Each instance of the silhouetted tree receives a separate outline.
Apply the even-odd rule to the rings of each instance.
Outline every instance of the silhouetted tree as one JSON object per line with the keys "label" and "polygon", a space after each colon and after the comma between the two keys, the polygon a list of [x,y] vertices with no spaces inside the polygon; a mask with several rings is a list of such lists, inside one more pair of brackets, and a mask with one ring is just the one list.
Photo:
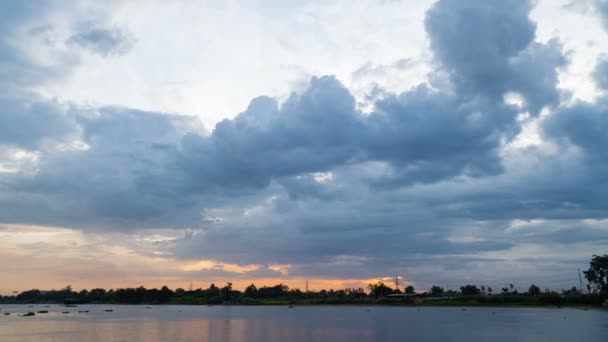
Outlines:
{"label": "silhouetted tree", "polygon": [[369,284],[368,287],[370,290],[370,296],[377,298],[379,298],[393,293],[393,289],[385,285],[382,281],[379,281],[375,284]]}
{"label": "silhouetted tree", "polygon": [[89,297],[91,301],[96,302],[101,302],[106,300],[106,293],[105,289],[100,288],[96,288],[89,291]]}
{"label": "silhouetted tree", "polygon": [[158,294],[158,301],[161,303],[166,303],[171,299],[173,295],[173,291],[171,290],[166,286],[162,286],[162,287]]}
{"label": "silhouetted tree", "polygon": [[480,289],[478,287],[474,285],[468,285],[460,287],[462,295],[477,295],[480,293]]}
{"label": "silhouetted tree", "polygon": [[217,287],[212,283],[206,291],[206,297],[209,298],[216,297],[220,296],[220,289]]}
{"label": "silhouetted tree", "polygon": [[232,284],[233,283],[229,282],[221,289],[221,294],[222,298],[226,301],[231,301],[232,297]]}
{"label": "silhouetted tree", "polygon": [[562,292],[564,296],[574,296],[579,295],[579,290],[574,286],[569,289]]}
{"label": "silhouetted tree", "polygon": [[256,286],[252,283],[251,285],[247,286],[244,292],[244,295],[247,297],[254,298],[258,297],[258,290]]}
{"label": "silhouetted tree", "polygon": [[27,303],[28,302],[33,302],[37,301],[41,294],[39,290],[37,289],[31,289],[33,290],[24,291],[20,293],[15,297],[18,301]]}
{"label": "silhouetted tree", "polygon": [[430,290],[430,294],[433,296],[443,296],[444,294],[444,290],[442,287],[438,286],[432,286],[432,287]]}
{"label": "silhouetted tree", "polygon": [[584,272],[586,278],[591,286],[592,291],[597,292],[604,294],[608,294],[608,255],[599,256],[597,255],[593,255],[590,264],[590,268]]}
{"label": "silhouetted tree", "polygon": [[528,292],[528,294],[532,296],[539,296],[541,293],[541,289],[537,286],[533,284],[529,287]]}
{"label": "silhouetted tree", "polygon": [[181,288],[177,288],[174,292],[177,297],[183,297],[187,294],[186,293],[185,289]]}

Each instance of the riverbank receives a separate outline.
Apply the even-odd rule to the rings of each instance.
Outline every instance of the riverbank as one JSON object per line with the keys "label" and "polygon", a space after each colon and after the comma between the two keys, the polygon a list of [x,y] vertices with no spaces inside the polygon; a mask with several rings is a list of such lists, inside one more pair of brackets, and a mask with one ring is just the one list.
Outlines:
{"label": "riverbank", "polygon": [[[210,306],[219,305],[248,306],[368,306],[412,306],[435,307],[554,307],[595,308],[607,306],[606,299],[596,295],[587,295],[572,297],[548,296],[501,296],[465,296],[438,298],[431,297],[397,298],[382,297],[377,299],[373,298],[348,299],[330,298],[326,299],[312,298],[301,298],[297,299],[289,298],[241,298],[231,301],[226,301],[219,298],[191,298],[171,301],[164,303],[149,303],[145,302],[139,303],[93,302],[83,303],[78,305],[138,305],[142,306],[151,305],[206,305]],[[30,302],[26,303],[4,303],[8,304],[17,304],[27,306],[53,304],[63,304],[54,302]],[[69,307],[76,307],[76,305],[65,305]]]}

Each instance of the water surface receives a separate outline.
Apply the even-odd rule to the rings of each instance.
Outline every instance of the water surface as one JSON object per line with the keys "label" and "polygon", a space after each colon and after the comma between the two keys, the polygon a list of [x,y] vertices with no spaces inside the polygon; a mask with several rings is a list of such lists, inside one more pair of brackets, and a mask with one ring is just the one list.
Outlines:
{"label": "water surface", "polygon": [[[80,305],[74,308],[57,305],[29,307],[25,305],[0,305],[0,341],[6,342],[21,341],[84,341],[88,342],[105,341],[230,341],[238,342],[313,341],[357,342],[370,341],[456,341],[509,341],[550,341],[554,342],[569,341],[608,341],[608,311],[599,309],[583,310],[572,308],[487,308],[417,307],[300,306],[290,308],[283,306],[148,306],[108,305]],[[22,312],[48,310],[48,314],[38,314],[33,317],[18,317]]]}

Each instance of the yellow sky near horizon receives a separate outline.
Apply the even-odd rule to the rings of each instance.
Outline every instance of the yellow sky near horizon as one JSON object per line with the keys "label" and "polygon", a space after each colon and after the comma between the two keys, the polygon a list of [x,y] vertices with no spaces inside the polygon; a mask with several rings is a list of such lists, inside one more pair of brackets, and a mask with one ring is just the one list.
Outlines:
{"label": "yellow sky near horizon", "polygon": [[[173,289],[180,288],[206,288],[212,283],[222,287],[230,281],[235,289],[242,290],[252,282],[259,286],[270,286],[282,283],[290,287],[305,290],[307,279],[309,290],[356,288],[367,289],[367,285],[381,280],[392,286],[392,278],[353,279],[330,279],[294,277],[289,274],[290,265],[266,265],[226,263],[218,260],[181,260],[146,248],[136,235],[104,233],[94,234],[67,228],[0,224],[0,294],[7,295],[35,288],[41,290],[60,289],[70,285],[74,290],[89,289],[99,287],[107,289],[143,286],[147,288],[158,288],[165,285]],[[252,276],[247,273],[262,269],[276,272],[277,276]],[[206,276],[201,273],[206,271],[215,272],[220,274]],[[128,246],[136,244],[144,253]],[[108,240],[118,241],[114,244],[108,244]]]}

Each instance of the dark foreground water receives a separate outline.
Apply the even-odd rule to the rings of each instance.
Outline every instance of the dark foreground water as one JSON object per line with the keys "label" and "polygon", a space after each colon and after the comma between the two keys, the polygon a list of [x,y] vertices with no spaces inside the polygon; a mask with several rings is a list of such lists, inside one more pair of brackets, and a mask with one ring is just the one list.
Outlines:
{"label": "dark foreground water", "polygon": [[[583,310],[572,308],[470,308],[314,306],[289,308],[285,306],[260,307],[234,306],[153,306],[83,305],[73,308],[53,305],[49,306],[0,305],[0,342],[23,341],[83,341],[87,342],[104,341],[244,341],[252,342],[297,341],[347,341],[351,342],[368,341],[506,341],[510,342],[533,341],[586,341],[608,341],[608,311],[599,309]],[[33,317],[19,317],[20,312],[48,310],[48,314],[38,314]],[[88,309],[89,313],[77,312]],[[71,311],[67,315],[61,311]]]}

